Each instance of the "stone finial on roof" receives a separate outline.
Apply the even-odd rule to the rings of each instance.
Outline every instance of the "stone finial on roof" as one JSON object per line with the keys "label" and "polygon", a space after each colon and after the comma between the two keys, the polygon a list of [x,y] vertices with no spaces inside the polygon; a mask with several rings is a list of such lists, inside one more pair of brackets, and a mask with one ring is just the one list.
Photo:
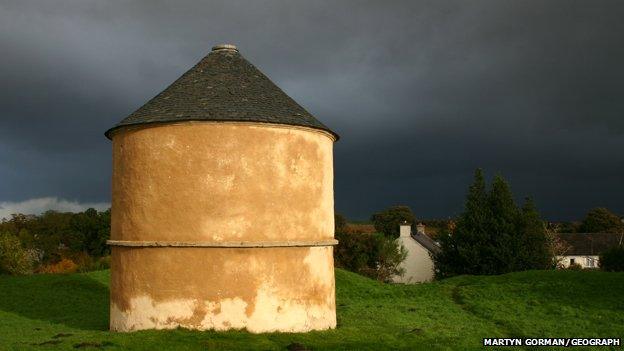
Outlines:
{"label": "stone finial on roof", "polygon": [[232,44],[220,44],[212,47],[212,51],[224,50],[237,51],[238,53],[238,50],[236,46]]}

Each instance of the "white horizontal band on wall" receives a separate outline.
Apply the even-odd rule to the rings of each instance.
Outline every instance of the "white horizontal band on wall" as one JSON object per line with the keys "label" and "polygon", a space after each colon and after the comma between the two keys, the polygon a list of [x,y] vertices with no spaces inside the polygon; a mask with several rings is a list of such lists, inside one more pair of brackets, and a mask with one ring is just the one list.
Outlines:
{"label": "white horizontal band on wall", "polygon": [[187,247],[210,248],[261,248],[284,247],[307,247],[330,246],[334,246],[338,244],[338,240],[332,239],[333,240],[308,241],[258,242],[193,242],[171,241],[136,241],[114,240],[108,240],[106,244],[113,246],[138,247]]}

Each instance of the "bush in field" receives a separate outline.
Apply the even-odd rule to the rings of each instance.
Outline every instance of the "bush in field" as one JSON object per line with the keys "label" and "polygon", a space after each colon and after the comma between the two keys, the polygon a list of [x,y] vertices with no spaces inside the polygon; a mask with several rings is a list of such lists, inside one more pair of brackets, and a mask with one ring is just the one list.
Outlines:
{"label": "bush in field", "polygon": [[375,237],[378,249],[377,250],[378,253],[376,261],[376,265],[372,270],[368,268],[364,270],[365,274],[379,281],[386,282],[391,282],[394,276],[403,276],[406,270],[399,265],[407,258],[407,251],[397,240],[386,237],[382,235],[376,234]]}
{"label": "bush in field", "polygon": [[79,267],[74,261],[68,258],[62,258],[59,262],[51,264],[44,265],[39,268],[39,273],[73,273],[77,271]]}
{"label": "bush in field", "polygon": [[109,256],[102,256],[104,257],[96,258],[91,268],[91,270],[100,270],[109,269],[111,264],[111,257]]}
{"label": "bush in field", "polygon": [[572,263],[565,269],[575,271],[579,271],[583,270],[583,267],[578,263]]}
{"label": "bush in field", "polygon": [[618,246],[607,250],[603,252],[600,256],[599,264],[601,270],[608,271],[617,271],[619,272],[624,271],[624,246]]}
{"label": "bush in field", "polygon": [[9,274],[13,275],[24,274],[28,274],[32,273],[34,262],[36,258],[34,252],[30,252],[22,247],[18,238],[12,234],[5,232],[0,232],[0,274]]}
{"label": "bush in field", "polygon": [[393,206],[383,211],[373,214],[371,218],[376,230],[390,238],[395,239],[399,237],[399,225],[405,223],[411,225],[413,225],[415,221],[415,217],[411,209],[407,206]]}
{"label": "bush in field", "polygon": [[388,238],[381,234],[357,233],[346,233],[338,232],[335,237],[339,242],[335,249],[335,258],[336,266],[342,268],[370,277],[377,280],[386,282],[390,281],[393,276],[403,274],[404,270],[399,267],[400,263],[404,260],[407,254],[406,250],[394,239]]}
{"label": "bush in field", "polygon": [[355,272],[361,272],[364,268],[374,266],[374,256],[376,256],[375,247],[375,243],[371,234],[359,233],[350,233],[338,232],[334,235],[338,241],[338,244],[335,248],[334,253],[336,266]]}
{"label": "bush in field", "polygon": [[110,268],[110,256],[98,257],[93,257],[85,252],[81,252],[76,254],[71,255],[70,260],[76,264],[78,272],[86,272],[106,269]]}

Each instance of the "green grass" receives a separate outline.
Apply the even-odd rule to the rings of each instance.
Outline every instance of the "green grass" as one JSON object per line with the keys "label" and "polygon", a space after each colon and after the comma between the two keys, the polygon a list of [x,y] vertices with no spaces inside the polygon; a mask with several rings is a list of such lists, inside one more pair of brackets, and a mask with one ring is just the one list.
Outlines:
{"label": "green grass", "polygon": [[342,270],[336,270],[338,329],[329,331],[300,334],[279,333],[255,335],[241,331],[227,332],[197,332],[180,329],[169,331],[144,331],[125,334],[108,332],[108,271],[63,275],[39,275],[16,277],[0,276],[0,350],[43,350],[47,349],[90,350],[164,350],[168,349],[185,350],[246,349],[283,350],[294,342],[314,350],[330,349],[361,350],[399,349],[422,350],[479,349],[482,337],[622,337],[624,333],[624,273],[557,271],[537,271],[516,273],[499,276],[465,276],[434,283],[417,285],[385,285]]}

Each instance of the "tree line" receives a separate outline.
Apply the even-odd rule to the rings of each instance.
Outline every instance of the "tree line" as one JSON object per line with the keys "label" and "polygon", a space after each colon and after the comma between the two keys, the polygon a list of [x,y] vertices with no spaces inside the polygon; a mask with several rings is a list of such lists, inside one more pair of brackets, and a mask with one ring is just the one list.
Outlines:
{"label": "tree line", "polygon": [[[566,247],[556,234],[564,232],[581,232],[624,233],[624,224],[620,217],[605,208],[591,209],[581,223],[548,223],[542,219],[532,199],[528,198],[520,205],[516,203],[508,182],[500,175],[495,176],[488,189],[482,170],[477,169],[468,191],[463,213],[458,217],[451,220],[438,220],[420,221],[436,227],[434,238],[440,246],[440,252],[432,255],[437,279],[463,274],[488,275],[535,269],[553,269],[558,267],[558,256],[565,254]],[[414,225],[417,220],[408,206],[395,206],[372,215],[370,219],[379,234],[348,233],[346,218],[337,216],[336,237],[340,242],[336,250],[336,265],[384,281],[390,281],[392,277],[403,273],[400,264],[405,258],[405,252],[395,241],[399,234],[399,225],[404,223]],[[605,270],[624,270],[624,249],[616,247],[604,253],[601,267]]]}
{"label": "tree line", "polygon": [[110,254],[110,250],[106,243],[110,236],[110,210],[100,211],[90,208],[82,212],[76,213],[48,211],[40,215],[33,215],[15,214],[9,219],[3,219],[0,223],[0,273],[21,274],[36,272],[56,272],[97,269],[107,265],[106,257]]}

